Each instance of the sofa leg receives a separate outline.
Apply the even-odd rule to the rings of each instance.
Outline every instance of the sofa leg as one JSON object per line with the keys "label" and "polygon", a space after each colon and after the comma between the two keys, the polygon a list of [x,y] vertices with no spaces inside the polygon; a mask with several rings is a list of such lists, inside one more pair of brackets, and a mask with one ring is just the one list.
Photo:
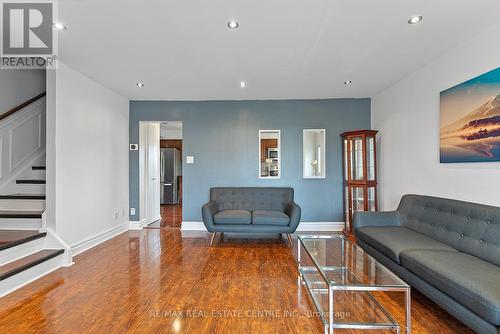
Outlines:
{"label": "sofa leg", "polygon": [[213,232],[212,234],[211,232],[210,246],[212,246],[217,233],[218,232]]}

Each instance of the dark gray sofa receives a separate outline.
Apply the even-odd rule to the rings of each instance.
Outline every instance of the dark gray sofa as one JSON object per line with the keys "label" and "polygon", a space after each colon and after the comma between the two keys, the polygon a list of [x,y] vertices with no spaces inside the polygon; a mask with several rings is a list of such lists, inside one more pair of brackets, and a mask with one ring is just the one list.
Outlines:
{"label": "dark gray sofa", "polygon": [[395,212],[356,213],[353,223],[358,244],[379,261],[411,285],[478,333],[500,334],[500,208],[454,200],[417,195],[404,195]]}
{"label": "dark gray sofa", "polygon": [[209,232],[214,233],[212,236],[212,242],[216,232],[255,233],[286,233],[288,236],[296,230],[300,221],[301,213],[301,208],[294,201],[294,193],[293,188],[263,187],[220,187],[210,189],[210,201],[202,206],[202,217],[204,224]]}

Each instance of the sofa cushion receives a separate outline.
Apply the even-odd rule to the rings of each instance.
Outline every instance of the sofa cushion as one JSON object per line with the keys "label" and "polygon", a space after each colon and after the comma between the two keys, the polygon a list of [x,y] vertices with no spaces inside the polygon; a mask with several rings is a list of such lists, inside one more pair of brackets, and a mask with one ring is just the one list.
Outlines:
{"label": "sofa cushion", "polygon": [[356,229],[356,236],[365,243],[373,247],[400,265],[400,256],[401,252],[409,250],[442,250],[455,251],[454,249],[447,245],[424,235],[404,227],[364,227]]}
{"label": "sofa cushion", "polygon": [[405,195],[401,200],[399,207],[401,225],[451,246],[457,250],[480,258],[491,263],[500,266],[500,207],[496,207],[448,199],[417,195]]}
{"label": "sofa cushion", "polygon": [[496,325],[500,325],[500,267],[465,253],[434,250],[413,250],[411,251],[404,251],[400,256],[402,264],[406,268],[452,298],[461,303],[483,318]]}
{"label": "sofa cushion", "polygon": [[250,211],[244,210],[224,210],[217,212],[214,216],[214,222],[217,224],[251,224],[251,215]]}
{"label": "sofa cushion", "polygon": [[290,217],[283,212],[279,211],[256,210],[252,212],[252,224],[256,224],[279,225],[288,225],[290,221]]}

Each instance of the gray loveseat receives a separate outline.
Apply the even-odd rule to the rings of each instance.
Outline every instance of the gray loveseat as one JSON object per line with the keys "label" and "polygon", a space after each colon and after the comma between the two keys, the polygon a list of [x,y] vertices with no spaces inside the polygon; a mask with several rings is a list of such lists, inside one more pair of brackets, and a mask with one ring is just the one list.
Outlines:
{"label": "gray loveseat", "polygon": [[222,187],[218,188],[211,188],[210,193],[210,201],[202,206],[202,219],[208,231],[212,233],[212,243],[216,232],[253,233],[286,233],[290,240],[290,234],[296,230],[300,221],[301,213],[301,208],[294,201],[294,188],[262,187]]}
{"label": "gray loveseat", "polygon": [[500,334],[500,208],[453,200],[416,195],[404,195],[396,212],[356,213],[353,223],[358,244],[379,261],[411,285],[478,333]]}

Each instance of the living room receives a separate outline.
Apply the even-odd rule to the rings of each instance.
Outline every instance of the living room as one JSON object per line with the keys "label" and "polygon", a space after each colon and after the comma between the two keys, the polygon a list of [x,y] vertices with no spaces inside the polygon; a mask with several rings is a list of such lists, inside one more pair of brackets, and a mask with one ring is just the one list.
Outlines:
{"label": "living room", "polygon": [[263,4],[242,2],[154,2],[70,1],[41,1],[52,6],[48,20],[44,8],[2,0],[2,12],[12,25],[22,11],[40,12],[40,27],[26,27],[26,32],[46,42],[42,29],[49,20],[51,54],[34,53],[47,64],[33,67],[6,59],[28,59],[30,53],[15,43],[16,31],[3,25],[0,81],[0,140],[3,144],[0,183],[0,331],[6,333],[335,333],[500,333],[500,120],[500,2],[492,0],[427,2],[384,0],[376,4],[368,0],[303,2],[274,0]]}

